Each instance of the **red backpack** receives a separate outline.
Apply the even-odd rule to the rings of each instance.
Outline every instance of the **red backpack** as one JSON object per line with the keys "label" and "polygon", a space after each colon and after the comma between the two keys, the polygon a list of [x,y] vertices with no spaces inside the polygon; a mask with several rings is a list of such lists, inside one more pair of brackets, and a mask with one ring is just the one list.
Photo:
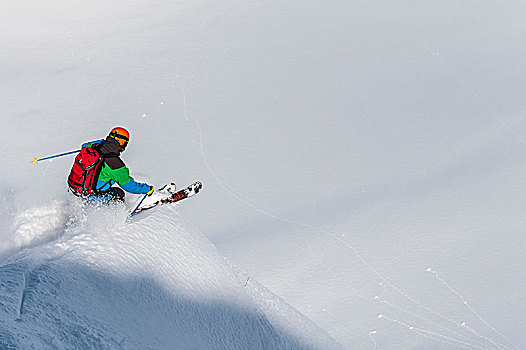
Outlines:
{"label": "red backpack", "polygon": [[68,185],[73,194],[80,197],[87,197],[91,196],[96,188],[96,184],[103,164],[103,157],[96,148],[97,144],[92,147],[84,147],[76,157],[68,178]]}

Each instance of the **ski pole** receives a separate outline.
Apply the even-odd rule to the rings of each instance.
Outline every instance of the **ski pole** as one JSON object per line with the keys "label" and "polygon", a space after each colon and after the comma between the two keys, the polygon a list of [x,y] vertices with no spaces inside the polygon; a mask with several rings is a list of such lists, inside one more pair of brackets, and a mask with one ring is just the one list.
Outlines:
{"label": "ski pole", "polygon": [[55,155],[42,158],[37,159],[35,156],[32,161],[29,162],[32,163],[36,165],[38,161],[42,161],[45,160],[59,157],[75,153],[80,152],[80,150],[74,150],[76,151],[72,151],[60,154]]}
{"label": "ski pole", "polygon": [[137,210],[140,206],[144,200],[148,195],[149,194],[145,194],[143,197],[132,212],[130,213],[132,214],[129,214],[128,218],[130,218],[135,214]]}

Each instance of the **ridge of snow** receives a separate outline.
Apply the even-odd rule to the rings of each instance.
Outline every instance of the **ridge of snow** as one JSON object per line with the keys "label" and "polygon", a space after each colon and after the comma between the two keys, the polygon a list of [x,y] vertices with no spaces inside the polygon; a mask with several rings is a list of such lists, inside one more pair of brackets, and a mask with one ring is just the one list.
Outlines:
{"label": "ridge of snow", "polygon": [[[220,349],[339,349],[339,345],[307,318],[252,279],[248,279],[226,261],[204,235],[188,226],[173,207],[159,208],[127,224],[123,224],[127,212],[120,206],[103,209],[97,208],[74,210],[74,214],[57,240],[29,248],[9,259],[0,269],[0,348],[32,348],[163,349]],[[46,207],[32,209],[34,228],[46,221],[45,228],[62,225],[56,221],[59,204],[55,202]],[[29,212],[25,212],[26,222],[18,228],[25,237],[30,230]],[[50,240],[40,236],[39,241]]]}

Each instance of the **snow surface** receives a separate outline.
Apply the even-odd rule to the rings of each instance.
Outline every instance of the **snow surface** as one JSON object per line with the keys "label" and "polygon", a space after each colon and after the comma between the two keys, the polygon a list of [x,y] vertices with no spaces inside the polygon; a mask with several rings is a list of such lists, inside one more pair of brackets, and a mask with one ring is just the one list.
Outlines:
{"label": "snow surface", "polygon": [[[84,348],[111,349],[312,349],[341,348],[313,323],[266,289],[235,270],[208,240],[195,229],[187,226],[173,208],[163,208],[130,223],[125,223],[127,211],[122,207],[86,209],[64,201],[63,212],[69,212],[69,221],[65,225],[56,225],[66,229],[54,243],[25,250],[9,259],[0,269],[2,316],[0,320],[0,348],[28,349],[33,348],[79,349]],[[53,221],[55,214],[43,207],[39,213]],[[76,209],[69,210],[64,206],[71,206]]]}
{"label": "snow surface", "polygon": [[[1,140],[3,145],[0,178],[0,253],[4,263],[0,268],[0,342],[14,348],[175,348],[278,348],[338,348],[337,342],[347,349],[526,349],[526,302],[524,186],[526,137],[524,2],[518,1],[293,1],[54,1],[5,0],[0,3]],[[79,208],[65,190],[65,180],[73,158],[66,157],[31,165],[29,159],[76,149],[85,141],[101,138],[115,125],[129,128],[132,140],[123,157],[135,178],[160,186],[173,180],[181,187],[201,179],[204,188],[197,197],[147,215],[128,225],[123,224],[124,208],[95,211]],[[136,198],[128,196],[130,208]]]}

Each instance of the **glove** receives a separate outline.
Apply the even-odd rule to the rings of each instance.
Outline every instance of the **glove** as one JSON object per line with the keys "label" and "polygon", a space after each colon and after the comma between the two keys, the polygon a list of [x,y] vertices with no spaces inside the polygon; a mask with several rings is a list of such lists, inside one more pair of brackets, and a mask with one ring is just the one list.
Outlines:
{"label": "glove", "polygon": [[150,196],[153,194],[154,190],[154,186],[150,185],[150,190],[146,193],[149,197]]}

